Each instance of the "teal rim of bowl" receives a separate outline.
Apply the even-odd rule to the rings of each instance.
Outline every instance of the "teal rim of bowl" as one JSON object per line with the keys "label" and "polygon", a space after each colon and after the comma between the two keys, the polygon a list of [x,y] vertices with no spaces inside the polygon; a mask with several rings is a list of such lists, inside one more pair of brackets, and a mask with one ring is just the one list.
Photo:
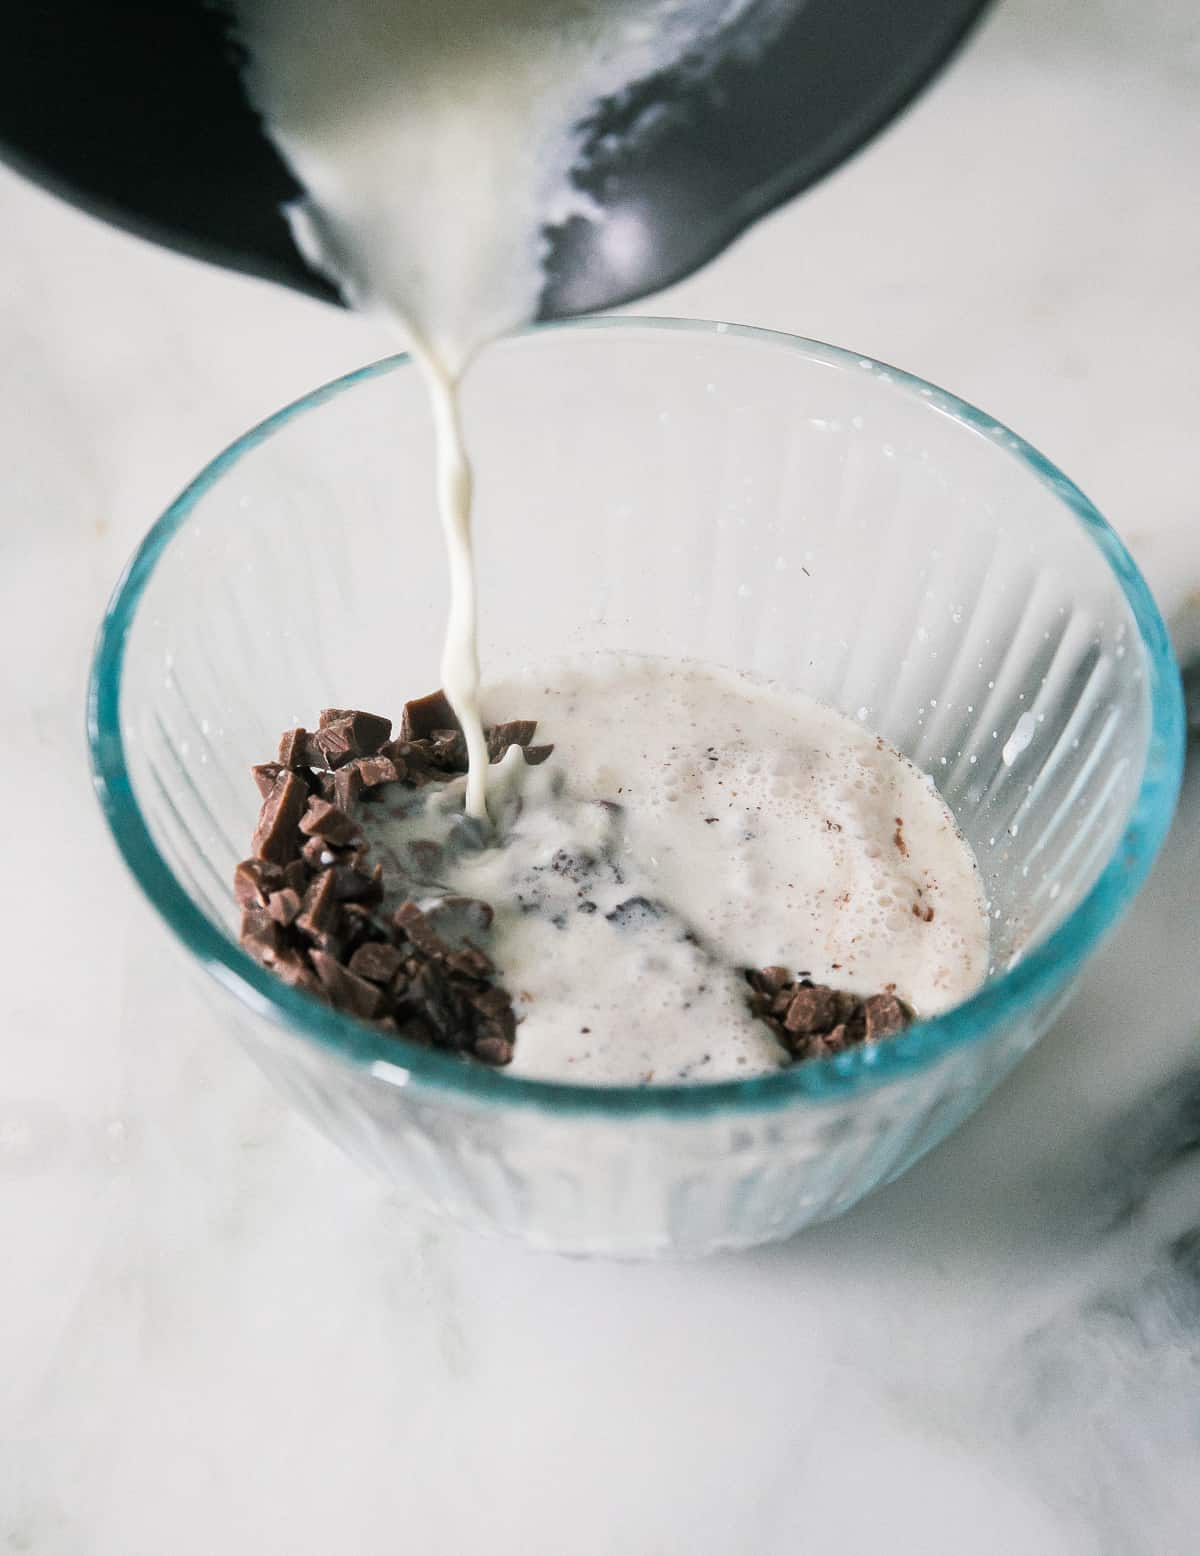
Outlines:
{"label": "teal rim of bowl", "polygon": [[1150,701],[1150,724],[1143,775],[1127,826],[1095,883],[1064,921],[1013,966],[989,979],[971,998],[943,1013],[917,1022],[898,1037],[746,1080],[666,1085],[601,1087],[526,1079],[378,1034],[365,1025],[285,985],[248,956],[196,906],[161,854],[142,816],[130,782],[119,718],[122,672],[128,635],[141,597],[156,564],[197,503],[242,457],[293,420],[359,384],[407,366],[408,355],[393,355],[340,377],[293,402],[242,435],[194,479],[149,531],[118,581],[101,624],[88,689],[88,737],[94,786],[115,841],[140,887],[174,934],[213,978],[256,1014],[384,1081],[465,1103],[543,1108],[575,1115],[660,1115],[682,1117],[760,1112],[807,1100],[833,1100],[908,1074],[984,1037],[1069,983],[1099,939],[1113,926],[1145,878],[1170,824],[1181,781],[1186,738],[1181,680],[1163,620],[1141,575],[1121,541],[1080,489],[1031,445],[957,396],[861,354],[773,331],[709,321],[633,318],[593,318],[536,326],[521,337],[601,331],[727,336],[799,353],[834,368],[871,371],[1014,455],[1059,499],[1105,558],[1122,590],[1140,632]]}

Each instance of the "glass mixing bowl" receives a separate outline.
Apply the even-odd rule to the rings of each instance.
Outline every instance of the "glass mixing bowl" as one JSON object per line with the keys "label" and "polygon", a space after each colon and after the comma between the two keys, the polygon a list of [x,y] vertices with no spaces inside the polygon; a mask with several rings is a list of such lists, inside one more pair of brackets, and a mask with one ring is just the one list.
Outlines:
{"label": "glass mixing bowl", "polygon": [[974,998],[892,1040],[746,1082],[606,1090],[524,1080],[387,1038],[279,983],[238,949],[230,874],[247,849],[259,799],[246,769],[273,753],[278,732],[333,704],[397,714],[402,700],[435,686],[445,605],[444,562],[433,506],[433,435],[423,385],[405,358],[388,359],[322,388],[255,428],[217,458],[154,526],[120,581],[100,633],[90,692],[90,738],[97,790],[115,838],[133,873],[255,1059],[317,1127],[416,1204],[541,1247],[595,1254],[694,1254],[774,1240],[841,1211],[902,1171],[968,1116],[1050,1024],[1087,958],[1133,897],[1165,833],[1182,769],[1183,723],[1178,678],[1160,616],[1122,545],[1080,492],[1027,444],[953,396],[876,362],[812,342],[721,324],[594,320],[535,330],[486,352],[466,387],[466,416],[477,464],[483,648],[488,671],[590,649],[692,657],[791,683],[866,722],[933,775],[978,856],[990,903],[993,969]]}

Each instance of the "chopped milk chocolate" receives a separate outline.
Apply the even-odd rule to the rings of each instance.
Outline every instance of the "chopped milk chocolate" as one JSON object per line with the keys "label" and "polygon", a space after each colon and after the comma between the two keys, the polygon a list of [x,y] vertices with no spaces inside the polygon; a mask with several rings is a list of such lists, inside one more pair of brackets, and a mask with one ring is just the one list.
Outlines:
{"label": "chopped milk chocolate", "polygon": [[440,689],[424,697],[408,701],[403,708],[399,734],[400,740],[405,742],[416,741],[428,737],[435,730],[458,729],[458,722],[444,693]]}
{"label": "chopped milk chocolate", "polygon": [[259,781],[260,792],[266,793],[252,841],[252,853],[255,858],[282,866],[292,860],[300,850],[298,826],[308,802],[309,792],[303,780],[291,771],[281,770],[272,780],[270,789],[264,791],[263,781]]}
{"label": "chopped milk chocolate", "polygon": [[[234,876],[234,896],[243,910],[240,942],[249,953],[283,980],[392,1035],[461,1051],[495,1066],[512,1059],[516,1023],[510,994],[496,982],[493,965],[478,940],[486,935],[493,915],[489,904],[450,894],[423,906],[408,900],[390,917],[379,910],[384,896],[382,866],[370,864],[356,810],[364,797],[394,784],[414,789],[464,773],[467,765],[465,742],[447,700],[440,691],[405,705],[398,739],[391,740],[391,721],[359,710],[323,709],[315,733],[298,726],[281,735],[276,761],[257,765],[251,772],[263,800],[249,858],[238,864]],[[515,721],[486,730],[489,756],[495,762],[514,744],[524,748],[531,765],[546,759],[552,747],[530,747],[536,722]]]}
{"label": "chopped milk chocolate", "polygon": [[874,1042],[903,1031],[914,1019],[912,1010],[890,990],[864,999],[802,977],[795,980],[786,968],[772,966],[746,974],[751,990],[751,1009],[770,1027],[794,1061],[825,1057],[862,1044]]}

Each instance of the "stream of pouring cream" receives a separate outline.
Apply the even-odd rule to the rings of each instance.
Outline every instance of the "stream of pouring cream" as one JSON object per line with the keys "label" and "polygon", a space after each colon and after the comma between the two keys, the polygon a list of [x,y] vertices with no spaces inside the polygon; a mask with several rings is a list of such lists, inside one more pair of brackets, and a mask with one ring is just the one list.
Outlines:
{"label": "stream of pouring cream", "polygon": [[477,580],[472,537],[473,471],[464,441],[458,380],[441,359],[415,345],[413,354],[425,375],[434,419],[437,455],[438,506],[446,544],[450,589],[450,600],[441,663],[442,686],[461,725],[467,746],[468,762],[465,808],[469,816],[486,821],[488,756],[479,703],[480,671],[478,636]]}
{"label": "stream of pouring cream", "polygon": [[800,0],[339,0],[233,0],[249,95],[307,194],[286,210],[298,246],[312,265],[336,281],[348,302],[406,328],[427,385],[436,431],[438,501],[448,554],[451,597],[442,665],[443,685],[466,736],[470,762],[466,809],[474,817],[486,818],[487,758],[480,719],[477,596],[471,532],[472,471],[463,436],[459,386],[469,363],[483,345],[535,319],[545,279],[546,228],[596,211],[571,176],[581,160],[586,122],[601,102],[668,68],[705,69],[735,35],[742,47],[767,37]]}

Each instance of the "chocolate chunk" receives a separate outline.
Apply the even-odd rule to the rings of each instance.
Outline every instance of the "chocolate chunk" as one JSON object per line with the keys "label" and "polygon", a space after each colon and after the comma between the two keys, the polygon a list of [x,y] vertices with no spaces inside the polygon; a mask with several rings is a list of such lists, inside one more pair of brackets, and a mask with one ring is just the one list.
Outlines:
{"label": "chocolate chunk", "polygon": [[461,1003],[457,998],[450,982],[434,962],[427,962],[420,967],[409,983],[409,999],[418,1005],[422,1016],[434,1029],[437,1038],[443,1045],[459,1049],[470,1045],[469,1029]]}
{"label": "chocolate chunk", "polygon": [[330,874],[334,877],[336,895],[339,901],[354,902],[373,905],[381,901],[384,895],[382,866],[377,864],[371,872],[356,864],[333,865]]}
{"label": "chocolate chunk", "polygon": [[333,777],[333,802],[337,808],[348,814],[351,812],[364,787],[361,771],[358,764],[361,759],[357,759],[334,771]]}
{"label": "chocolate chunk", "polygon": [[283,769],[282,765],[278,762],[268,762],[251,767],[251,772],[260,794],[264,799],[269,797],[273,791],[279,776]]}
{"label": "chocolate chunk", "polygon": [[319,797],[313,796],[308,802],[303,815],[298,824],[301,831],[308,837],[319,837],[329,844],[343,847],[360,839],[362,834],[358,823],[344,811]]}
{"label": "chocolate chunk", "polygon": [[795,1061],[826,1057],[903,1030],[912,1021],[912,1012],[893,993],[894,986],[865,1000],[847,991],[813,983],[805,974],[792,983],[785,968],[773,966],[746,974],[751,987],[750,1007],[754,1014],[763,1019]]}
{"label": "chocolate chunk", "polygon": [[406,702],[403,707],[399,733],[400,740],[407,742],[425,738],[437,730],[459,730],[459,723],[443,691],[439,689],[431,694]]}
{"label": "chocolate chunk", "polygon": [[429,766],[423,755],[424,743],[402,738],[397,738],[385,743],[379,755],[390,760],[399,767],[407,767],[410,763],[416,767]]}
{"label": "chocolate chunk", "polygon": [[363,788],[369,790],[386,784],[400,781],[405,775],[403,760],[399,762],[383,753],[359,758],[347,770],[354,771],[359,774]]}
{"label": "chocolate chunk", "polygon": [[415,902],[408,900],[393,914],[393,924],[425,955],[434,959],[442,959],[449,955],[454,948],[440,937],[428,920],[425,914]]}
{"label": "chocolate chunk", "polygon": [[313,870],[327,869],[338,861],[338,852],[324,837],[316,836],[305,841],[301,850],[301,857],[305,864]]}
{"label": "chocolate chunk", "polygon": [[303,910],[295,921],[296,927],[314,938],[330,932],[337,921],[338,907],[335,876],[331,869],[317,876],[307,890],[303,902]]}
{"label": "chocolate chunk", "polygon": [[321,727],[312,739],[329,769],[336,769],[357,757],[376,754],[388,739],[391,731],[391,721],[365,712],[329,709],[321,713]]}
{"label": "chocolate chunk", "polygon": [[310,953],[312,963],[331,1001],[336,1008],[366,1019],[372,1019],[379,1014],[384,1001],[383,991],[375,984],[346,968],[333,956],[321,950],[315,950]]}
{"label": "chocolate chunk", "polygon": [[277,955],[271,965],[271,971],[287,985],[320,995],[321,986],[317,977],[301,952],[293,947],[287,947]]}
{"label": "chocolate chunk", "polygon": [[536,721],[524,720],[516,720],[496,725],[487,729],[485,733],[489,763],[498,762],[512,745],[528,746],[536,730]]}
{"label": "chocolate chunk", "polygon": [[265,910],[248,909],[243,911],[240,928],[240,943],[248,952],[266,965],[271,965],[281,951],[285,949],[286,943],[281,927]]}
{"label": "chocolate chunk", "polygon": [[527,765],[534,766],[544,763],[552,753],[554,749],[552,744],[524,747],[524,757]]}
{"label": "chocolate chunk", "polygon": [[375,754],[390,737],[392,726],[390,719],[360,710],[340,709],[325,709],[319,714],[319,731],[335,726],[350,724],[359,755]]}
{"label": "chocolate chunk", "polygon": [[328,764],[326,756],[314,732],[306,732],[301,747],[303,762],[311,769],[319,769],[326,768]]}
{"label": "chocolate chunk", "polygon": [[792,996],[783,1017],[783,1025],[786,1031],[806,1035],[828,1031],[837,1024],[838,1009],[833,990],[826,987],[813,986],[798,988]]}
{"label": "chocolate chunk", "polygon": [[476,947],[468,944],[457,950],[450,953],[446,958],[446,965],[453,971],[464,977],[481,981],[492,974],[494,967],[487,955]]}
{"label": "chocolate chunk", "polygon": [[479,938],[487,933],[493,921],[493,910],[490,904],[482,900],[454,894],[441,897],[424,910],[426,919],[444,941],[453,945],[470,943],[467,937]]}
{"label": "chocolate chunk", "polygon": [[514,1052],[514,1045],[512,1041],[501,1036],[488,1036],[477,1040],[473,1050],[476,1056],[485,1062],[499,1067],[510,1063]]}
{"label": "chocolate chunk", "polygon": [[386,942],[371,942],[359,946],[350,959],[349,970],[356,975],[378,984],[385,985],[391,983],[402,964],[404,954],[396,947]]}
{"label": "chocolate chunk", "polygon": [[893,994],[877,994],[864,1001],[865,1037],[867,1041],[876,1041],[904,1030],[912,1021],[912,1012]]}
{"label": "chocolate chunk", "polygon": [[404,903],[394,916],[393,922],[422,954],[446,965],[453,971],[466,978],[482,980],[491,974],[493,967],[489,959],[469,937],[470,932],[483,933],[491,922],[491,906],[475,899],[449,896],[424,911],[411,901]]}
{"label": "chocolate chunk", "polygon": [[234,892],[237,903],[244,908],[260,908],[266,906],[270,892],[283,883],[284,873],[278,866],[260,859],[246,859],[237,864],[234,876]]}
{"label": "chocolate chunk", "polygon": [[302,906],[300,895],[293,888],[285,888],[270,895],[268,902],[268,910],[272,918],[285,927],[289,925],[297,918]]}
{"label": "chocolate chunk", "polygon": [[456,729],[439,729],[428,736],[427,747],[428,759],[437,770],[450,773],[466,772],[468,765],[468,757],[465,737]]}
{"label": "chocolate chunk", "polygon": [[280,739],[278,751],[278,763],[292,771],[308,766],[306,755],[308,733],[302,726],[284,732]]}
{"label": "chocolate chunk", "polygon": [[511,999],[505,990],[495,985],[486,989],[470,992],[468,998],[471,1005],[487,1022],[504,1024],[508,1022],[514,1022]]}
{"label": "chocolate chunk", "polygon": [[289,887],[302,895],[307,883],[309,871],[305,861],[301,858],[292,861],[283,868],[282,875],[283,886]]}
{"label": "chocolate chunk", "polygon": [[[446,699],[439,693],[407,705],[399,740],[391,740],[389,721],[356,710],[325,708],[314,733],[299,725],[281,735],[277,760],[253,769],[263,802],[254,838],[255,857],[237,866],[234,893],[244,909],[241,938],[247,951],[289,984],[305,990],[399,1038],[460,1050],[496,1066],[512,1059],[516,1019],[509,993],[494,982],[494,966],[479,943],[491,924],[492,907],[477,899],[447,895],[422,907],[407,901],[395,917],[396,944],[376,914],[383,895],[382,866],[370,864],[355,809],[366,794],[396,783],[411,791],[466,770],[466,744]],[[528,746],[537,724],[515,720],[486,732],[493,755],[519,744],[537,762],[550,750]],[[419,839],[410,844],[410,856],[430,887],[446,861],[442,844]],[[626,914],[639,910],[623,903]]]}
{"label": "chocolate chunk", "polygon": [[308,802],[308,788],[297,775],[287,770],[281,770],[264,800],[252,840],[253,856],[281,865],[289,863],[297,854],[299,847],[297,829]]}
{"label": "chocolate chunk", "polygon": [[358,754],[353,743],[352,730],[349,722],[332,725],[318,732],[313,738],[313,742],[320,757],[322,765],[334,769],[351,760]]}
{"label": "chocolate chunk", "polygon": [[362,902],[347,902],[342,905],[337,922],[338,954],[342,960],[348,962],[354,951],[363,944],[377,939],[380,931],[371,906]]}

